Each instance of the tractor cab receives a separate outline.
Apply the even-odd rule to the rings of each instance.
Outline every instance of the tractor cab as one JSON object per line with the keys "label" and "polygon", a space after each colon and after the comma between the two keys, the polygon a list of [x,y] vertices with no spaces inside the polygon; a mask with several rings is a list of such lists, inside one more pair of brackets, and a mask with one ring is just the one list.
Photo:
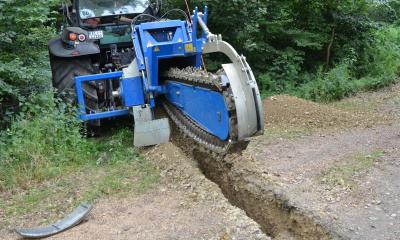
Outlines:
{"label": "tractor cab", "polygon": [[[150,12],[149,8],[150,4],[148,0],[116,0],[112,1],[102,0],[78,0],[76,8],[79,13],[79,24],[82,28],[90,30],[89,33],[89,39],[99,39],[99,46],[106,46],[110,44],[118,44],[127,45],[131,44],[131,29],[129,20],[140,14],[144,13],[145,11]],[[99,31],[92,31],[96,29]]]}
{"label": "tractor cab", "polygon": [[156,15],[158,13],[160,4],[147,0],[116,0],[112,1],[106,0],[72,0],[71,5],[65,6],[62,9],[66,20],[67,26],[80,27],[88,32],[87,36],[89,40],[95,40],[101,48],[110,48],[110,44],[116,44],[120,47],[132,47],[131,34],[131,20],[140,14]]}
{"label": "tractor cab", "polygon": [[133,15],[143,13],[149,6],[149,2],[146,0],[118,0],[114,1],[96,0],[81,0],[76,2],[78,3],[77,7],[79,12],[80,19],[84,21],[89,19],[107,17],[112,16],[117,17],[121,15]]}
{"label": "tractor cab", "polygon": [[[64,15],[64,20],[62,32],[59,36],[49,41],[48,45],[52,72],[53,86],[61,92],[66,92],[68,96],[66,98],[74,102],[73,97],[68,97],[74,95],[74,77],[78,75],[98,74],[99,73],[119,71],[130,64],[135,57],[131,33],[133,19],[138,18],[141,14],[140,20],[145,21],[158,15],[161,5],[161,0],[72,0],[68,3],[63,3],[59,11]],[[102,108],[111,108],[115,103],[112,94],[112,90],[119,88],[119,83],[115,81],[104,81],[96,83],[84,84],[85,91],[85,95],[88,99],[88,111],[93,112],[97,111]],[[93,122],[89,123],[99,125],[99,121]],[[137,20],[137,25],[141,22]]]}
{"label": "tractor cab", "polygon": [[161,0],[71,0],[70,4],[63,4],[60,10],[64,16],[63,32],[60,37],[52,40],[49,44],[50,57],[56,62],[64,62],[68,59],[77,58],[84,59],[90,61],[94,72],[106,72],[120,70],[132,61],[134,55],[132,51],[133,45],[131,33],[132,29],[132,22],[137,16],[142,15],[141,20],[148,21],[146,18],[153,18],[158,14],[161,4]]}

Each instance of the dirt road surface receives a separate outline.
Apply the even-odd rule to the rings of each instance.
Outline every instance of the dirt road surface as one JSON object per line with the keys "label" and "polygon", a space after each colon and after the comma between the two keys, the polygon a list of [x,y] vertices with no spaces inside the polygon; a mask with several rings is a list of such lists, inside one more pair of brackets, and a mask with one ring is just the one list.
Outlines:
{"label": "dirt road surface", "polygon": [[[304,239],[400,239],[400,129],[400,84],[375,93],[364,93],[330,105],[314,103],[288,96],[277,96],[265,100],[266,132],[263,136],[254,138],[245,152],[233,151],[225,157],[216,156],[197,149],[192,141],[181,136],[175,137],[171,143],[143,150],[142,154],[161,170],[162,181],[158,187],[140,195],[128,196],[123,199],[106,199],[98,202],[86,222],[51,239],[259,239]],[[3,239],[16,239],[13,233],[4,229],[1,233]]]}
{"label": "dirt road surface", "polygon": [[[308,129],[311,134],[290,139],[277,138],[273,140],[261,138],[253,143],[247,152],[256,160],[258,169],[273,177],[275,181],[281,185],[293,205],[320,218],[327,229],[342,238],[357,239],[400,239],[400,174],[400,124],[398,120],[400,116],[399,87],[398,85],[383,91],[371,94],[366,93],[352,99],[348,99],[338,104],[348,108],[352,106],[348,120],[336,116],[334,109],[313,119],[308,117],[311,113],[297,114],[299,118],[304,117],[309,123],[321,118],[326,122],[341,122],[320,129],[315,125]],[[332,126],[335,130],[331,131]]]}
{"label": "dirt road surface", "polygon": [[[397,174],[400,170],[400,102],[399,85],[376,93],[367,93],[330,105],[324,105],[313,103],[287,96],[272,97],[265,102],[266,121],[267,129],[265,135],[253,140],[248,149],[243,154],[233,154],[216,162],[206,156],[197,158],[209,178],[218,183],[231,202],[245,210],[249,216],[256,220],[267,234],[278,239],[400,239],[400,178]],[[264,209],[264,213],[260,213],[260,209]]]}
{"label": "dirt road surface", "polygon": [[[157,188],[139,196],[135,195],[120,199],[111,199],[101,200],[94,205],[94,209],[85,222],[76,227],[49,239],[130,239],[214,239],[218,240],[233,239],[253,239],[266,240],[271,239],[263,233],[258,224],[247,216],[244,211],[231,205],[223,195],[218,186],[206,178],[200,171],[195,161],[187,158],[178,147],[170,143],[164,145],[148,149],[143,152],[147,160],[153,162],[161,169],[162,183]],[[1,231],[1,239],[19,239],[10,229]]]}

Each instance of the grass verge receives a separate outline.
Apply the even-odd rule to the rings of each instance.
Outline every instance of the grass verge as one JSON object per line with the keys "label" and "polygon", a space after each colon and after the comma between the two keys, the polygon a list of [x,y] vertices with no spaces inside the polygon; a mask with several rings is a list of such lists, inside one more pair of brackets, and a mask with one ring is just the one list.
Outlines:
{"label": "grass verge", "polygon": [[27,187],[22,188],[16,186],[0,193],[0,227],[5,227],[21,218],[29,220],[35,218],[39,220],[35,224],[46,224],[56,219],[61,218],[67,213],[82,202],[94,202],[99,199],[113,196],[122,197],[132,193],[140,193],[154,186],[159,180],[159,173],[157,169],[136,153],[132,145],[131,130],[123,129],[113,136],[99,140],[89,140],[98,146],[99,151],[97,159],[73,166],[60,167],[63,172],[54,177],[41,182],[37,182]]}
{"label": "grass verge", "polygon": [[347,159],[346,163],[332,167],[322,174],[320,177],[321,182],[327,184],[332,185],[349,186],[353,185],[356,177],[361,175],[370,169],[378,159],[384,155],[384,151],[378,150],[370,154],[366,155],[361,154],[351,157]]}
{"label": "grass verge", "polygon": [[[22,117],[14,122],[10,128],[0,138],[0,228],[26,222],[30,224],[43,224],[62,217],[81,202],[94,202],[99,199],[114,196],[123,196],[129,193],[140,193],[154,186],[159,180],[159,173],[157,169],[138,154],[133,145],[133,134],[131,129],[118,129],[113,131],[114,135],[100,139],[86,139],[80,133],[80,124],[76,121],[73,112],[69,113],[66,107],[52,103],[53,97],[45,94],[37,97],[44,98],[49,105],[43,104],[37,110],[27,109]],[[38,104],[31,104],[32,108]]]}

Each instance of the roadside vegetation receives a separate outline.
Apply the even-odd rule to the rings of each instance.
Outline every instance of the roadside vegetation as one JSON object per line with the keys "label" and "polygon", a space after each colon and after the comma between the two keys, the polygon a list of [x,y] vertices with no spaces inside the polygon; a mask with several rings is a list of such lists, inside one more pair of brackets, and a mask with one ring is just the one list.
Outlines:
{"label": "roadside vegetation", "polygon": [[376,162],[385,155],[385,152],[381,150],[377,150],[369,154],[359,154],[355,156],[349,157],[348,158],[345,163],[339,164],[341,165],[334,166],[327,170],[325,173],[321,174],[320,179],[322,183],[330,185],[336,185],[348,187],[351,187],[354,183],[356,177],[364,174],[371,169]]}
{"label": "roadside vegetation", "polygon": [[[147,188],[158,181],[158,171],[143,159],[132,146],[132,135],[129,129],[119,129],[115,135],[99,139],[87,139],[81,132],[81,124],[76,121],[73,108],[54,97],[48,60],[47,41],[58,34],[63,19],[58,12],[60,0],[0,0],[0,215],[11,216],[20,212],[31,211],[50,195],[56,198],[72,199],[66,206],[76,205],[80,200],[92,201],[101,197]],[[208,1],[210,12],[210,29],[216,33],[221,33],[225,39],[246,55],[257,77],[264,96],[283,93],[322,102],[334,101],[359,91],[374,90],[394,83],[400,72],[400,29],[399,24],[400,4],[399,0],[385,1],[356,1],[350,0],[306,1],[279,0],[257,1],[236,0],[232,1]],[[183,1],[169,0],[164,5],[165,9],[175,8],[186,9]],[[206,1],[192,1],[188,2],[191,8]],[[209,61],[207,65],[216,66],[216,62]],[[71,189],[64,193],[60,189]]]}
{"label": "roadside vegetation", "polygon": [[[393,83],[400,72],[400,32],[398,16],[400,12],[400,2],[396,0],[380,1],[367,0],[355,1],[351,0],[339,1],[334,0],[320,1],[316,0],[306,1],[278,0],[256,1],[238,0],[234,1],[200,1],[210,6],[210,28],[215,33],[221,33],[225,39],[246,55],[256,75],[264,95],[271,95],[286,93],[315,101],[326,102],[337,100],[360,91],[374,90]],[[172,5],[185,9],[184,1],[174,0]],[[190,1],[192,9],[196,5],[201,5],[196,1]]]}
{"label": "roadside vegetation", "polygon": [[[75,116],[75,109],[55,97],[54,91],[51,87],[51,75],[48,61],[47,42],[57,34],[61,21],[58,11],[60,0],[20,1],[0,1],[0,219],[5,221],[13,216],[47,210],[58,213],[68,210],[83,201],[91,202],[103,197],[145,190],[154,185],[158,180],[159,173],[152,165],[144,160],[133,147],[133,137],[130,129],[116,129],[113,135],[99,139],[86,138],[81,126]],[[7,224],[3,221],[0,225]]]}
{"label": "roadside vegetation", "polygon": [[[59,218],[82,202],[94,202],[101,198],[105,198],[141,192],[153,187],[159,180],[160,173],[154,166],[141,157],[133,146],[132,130],[128,128],[115,129],[114,135],[100,139],[85,139],[80,131],[80,124],[73,115],[72,108],[61,103],[53,98],[54,93],[34,95],[31,101],[23,105],[25,115],[11,124],[10,128],[2,132],[0,171],[0,228],[8,225],[10,221],[21,215],[39,217],[44,224]],[[35,108],[39,103],[42,108]]]}

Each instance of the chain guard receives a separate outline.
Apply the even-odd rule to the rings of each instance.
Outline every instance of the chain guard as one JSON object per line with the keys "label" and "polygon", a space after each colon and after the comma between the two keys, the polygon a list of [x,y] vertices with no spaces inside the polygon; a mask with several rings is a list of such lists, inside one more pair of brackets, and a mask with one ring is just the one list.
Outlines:
{"label": "chain guard", "polygon": [[183,69],[172,68],[162,76],[167,80],[170,80],[208,89],[219,93],[224,97],[225,103],[229,112],[230,132],[228,141],[223,141],[205,130],[193,120],[185,115],[181,110],[166,100],[162,103],[167,113],[174,122],[183,132],[185,134],[191,138],[197,143],[214,152],[221,154],[227,153],[231,146],[237,142],[238,130],[235,103],[229,83],[225,78],[224,71],[219,71],[217,74],[209,73],[203,70],[190,67]]}

